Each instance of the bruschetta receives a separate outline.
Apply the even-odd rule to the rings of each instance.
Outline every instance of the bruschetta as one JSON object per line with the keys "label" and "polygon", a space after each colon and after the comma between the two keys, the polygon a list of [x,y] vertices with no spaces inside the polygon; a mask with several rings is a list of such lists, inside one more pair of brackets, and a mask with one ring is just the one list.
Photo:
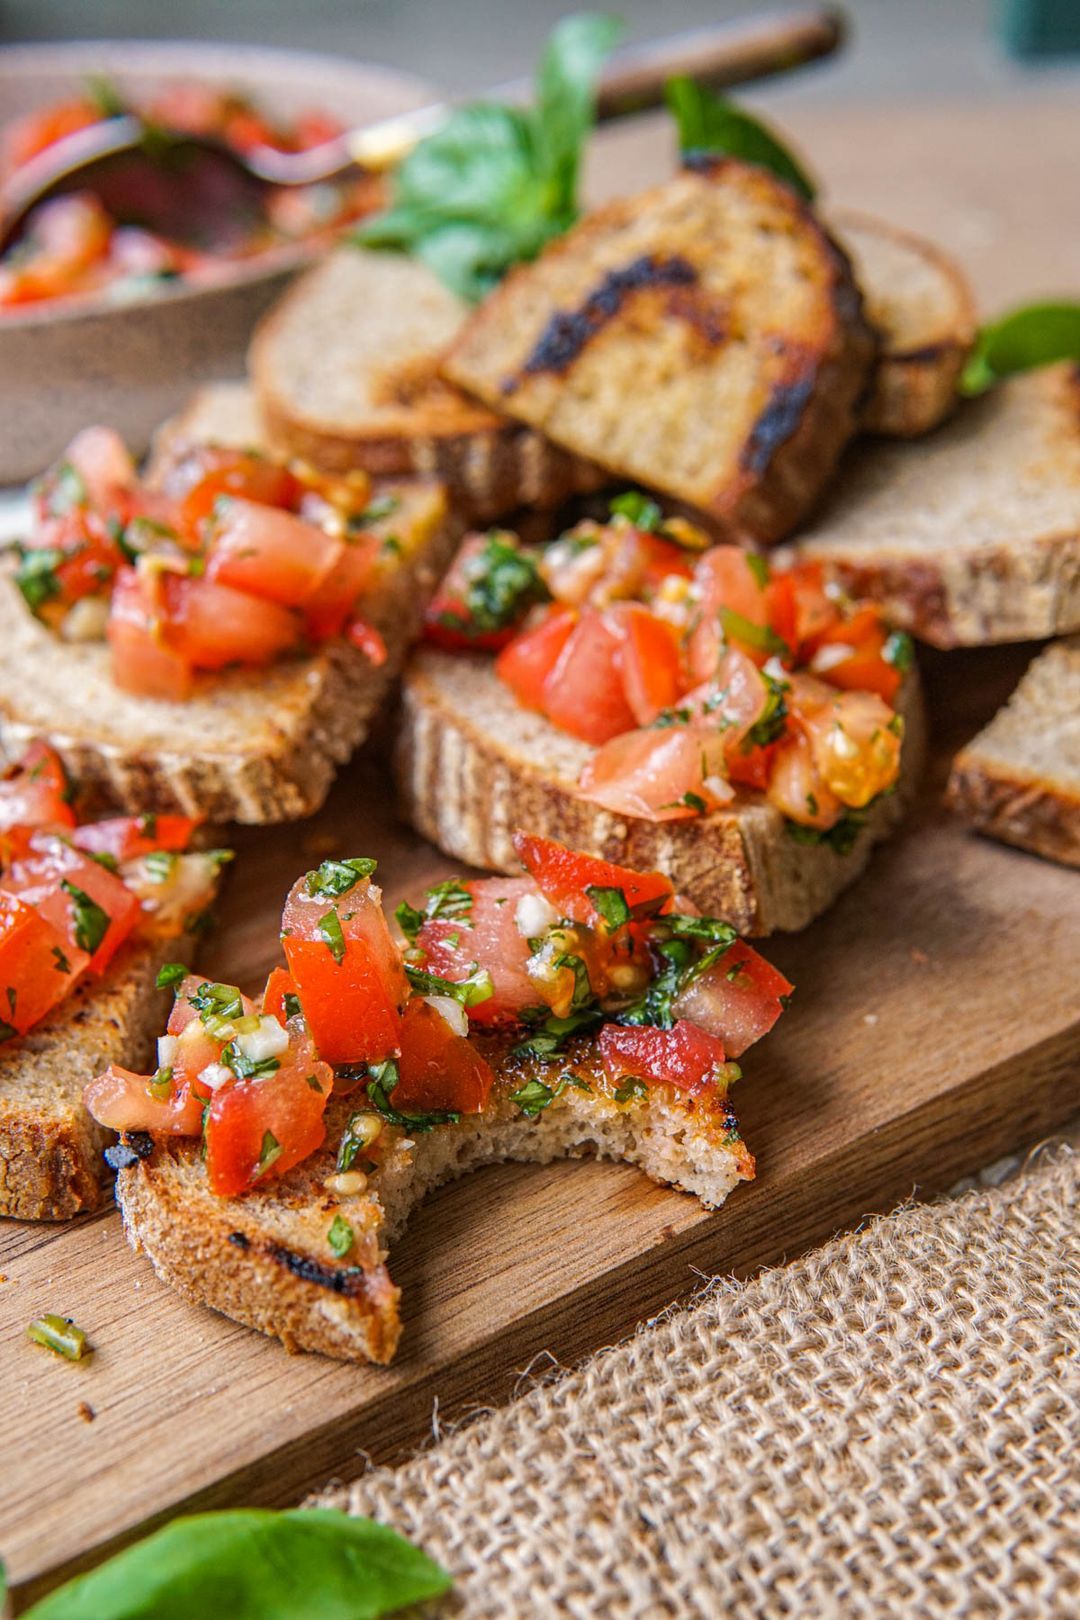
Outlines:
{"label": "bruschetta", "polygon": [[487,1161],[593,1154],[626,1160],[715,1207],[755,1170],[729,1099],[743,1052],[779,1018],[793,987],[723,921],[696,913],[666,877],[579,855],[545,837],[517,834],[517,877],[448,879],[396,913],[401,938],[392,936],[370,859],[331,860],[297,880],[284,904],[284,966],[273,970],[259,1005],[231,986],[171,968],[176,998],[153,1075],[110,1065],[86,1089],[86,1104],[102,1126],[120,1131],[118,1195],[130,1239],[180,1292],[297,1347],[355,1360],[390,1361],[399,1335],[398,1292],[386,1267],[387,1249],[417,1201],[437,1184]]}
{"label": "bruschetta", "polygon": [[87,1066],[148,1055],[161,1006],[154,982],[162,961],[192,948],[230,852],[192,847],[199,825],[187,817],[153,814],[93,821],[79,818],[76,798],[57,754],[39,741],[0,782],[0,1214],[27,1219],[59,1219],[99,1208],[109,1200],[112,1175],[101,1154],[109,1139],[81,1105]]}
{"label": "bruschetta", "polygon": [[898,821],[918,777],[922,748],[922,719],[911,642],[888,628],[877,609],[825,589],[816,567],[775,570],[765,557],[731,545],[707,548],[706,537],[682,518],[665,519],[654,502],[636,493],[617,498],[607,521],[587,520],[545,548],[525,547],[505,530],[468,537],[428,612],[424,642],[406,668],[396,764],[405,816],[446,852],[475,865],[513,870],[512,828],[527,823],[601,855],[664,868],[695,903],[753,935],[805,926],[863,869],[871,847]]}

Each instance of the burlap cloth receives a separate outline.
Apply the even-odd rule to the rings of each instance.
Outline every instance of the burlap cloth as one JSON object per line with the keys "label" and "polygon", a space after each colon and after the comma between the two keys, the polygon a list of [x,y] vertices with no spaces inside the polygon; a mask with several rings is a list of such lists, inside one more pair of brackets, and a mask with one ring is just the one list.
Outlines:
{"label": "burlap cloth", "polygon": [[457,1595],[435,1611],[479,1617],[511,1617],[826,1616],[1080,1617],[1080,1254],[1076,1218],[1080,1163],[1075,1144],[1041,1152],[1008,1181],[928,1206],[906,1208],[744,1284],[715,1281],[692,1306],[676,1310],[580,1368],[474,1420],[400,1467],[379,1469],[320,1498],[391,1523],[441,1560],[457,1576]]}

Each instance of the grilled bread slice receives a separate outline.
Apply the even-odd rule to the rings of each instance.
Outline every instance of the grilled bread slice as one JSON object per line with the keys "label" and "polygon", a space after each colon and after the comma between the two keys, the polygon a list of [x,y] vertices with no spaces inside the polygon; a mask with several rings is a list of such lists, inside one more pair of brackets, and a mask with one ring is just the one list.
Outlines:
{"label": "grilled bread slice", "polygon": [[863,293],[867,317],[881,338],[881,350],[860,425],[867,431],[894,437],[914,437],[932,430],[956,408],[958,379],[974,342],[977,326],[973,294],[961,270],[950,258],[924,239],[854,212],[838,212],[829,219],[853,262],[856,279]]}
{"label": "grilled bread slice", "polygon": [[[510,1097],[531,1079],[552,1080],[551,1068],[504,1055],[501,1062],[489,1040],[485,1052],[496,1067],[496,1090],[486,1112],[411,1138],[387,1126],[394,1142],[370,1176],[335,1176],[335,1154],[352,1107],[348,1098],[332,1098],[327,1113],[327,1145],[270,1187],[232,1200],[211,1194],[197,1143],[125,1138],[129,1163],[117,1177],[117,1194],[130,1242],[147,1254],[159,1276],[183,1295],[283,1341],[288,1350],[308,1350],[347,1360],[390,1362],[400,1335],[399,1294],[386,1266],[387,1251],[417,1204],[436,1186],[485,1164],[510,1160],[546,1163],[563,1156],[595,1156],[634,1163],[656,1180],[695,1194],[708,1207],[716,1207],[754,1168],[729,1105],[687,1096],[664,1086],[619,1102],[609,1093],[594,1047],[583,1041],[560,1067],[560,1076],[571,1069],[592,1088],[565,1087],[532,1119]],[[351,1251],[337,1258],[327,1242],[334,1217],[342,1216],[355,1234]]]}
{"label": "grilled bread slice", "polygon": [[191,940],[174,939],[163,945],[132,941],[121,948],[103,977],[78,983],[65,1001],[26,1035],[0,1046],[0,1215],[27,1220],[59,1220],[99,1209],[111,1202],[112,1173],[101,1155],[114,1135],[92,1120],[81,1101],[87,1077],[113,1062],[151,1068],[154,1041],[166,1015],[168,997],[155,990],[155,975],[164,960],[183,960],[190,954]]}
{"label": "grilled bread slice", "polygon": [[1036,657],[1009,702],[955,758],[947,790],[948,803],[977,830],[1069,866],[1080,867],[1080,637],[1050,646]]}
{"label": "grilled bread slice", "polygon": [[251,378],[273,447],[333,474],[360,467],[380,477],[434,476],[445,484],[456,511],[481,523],[521,505],[551,507],[575,492],[597,487],[604,476],[532,431],[475,402],[438,375],[442,353],[460,329],[468,309],[421,261],[344,246],[299,280],[258,328],[248,356]]}
{"label": "grilled bread slice", "polygon": [[1059,365],[1011,379],[981,398],[965,402],[951,421],[922,443],[864,444],[851,450],[835,487],[816,522],[791,546],[789,557],[819,561],[856,596],[876,599],[892,622],[940,648],[1040,638],[1080,631],[1080,377],[1070,365]]}
{"label": "grilled bread slice", "polygon": [[510,839],[515,826],[543,826],[548,837],[643,870],[661,869],[702,911],[729,921],[740,933],[758,935],[804,927],[864,870],[872,847],[900,821],[918,784],[924,751],[922,707],[915,671],[908,676],[897,705],[906,722],[899,789],[874,805],[850,852],[838,855],[831,846],[799,844],[788,833],[781,815],[760,793],[741,789],[732,806],[701,819],[661,823],[618,815],[578,797],[575,784],[593,749],[520,705],[495,673],[492,661],[425,647],[414,653],[406,668],[395,764],[403,815],[416,829],[447,853],[472,865],[514,872],[519,864]]}
{"label": "grilled bread slice", "polygon": [[747,533],[766,543],[782,537],[806,514],[830,478],[838,454],[853,431],[876,349],[847,258],[810,210],[786,186],[765,171],[733,160],[711,160],[648,191],[600,208],[547,248],[534,264],[515,269],[472,317],[448,353],[444,373],[488,404],[534,426],[565,448],[690,507],[725,537]]}
{"label": "grilled bread slice", "polygon": [[[127,695],[112,682],[104,643],[63,643],[28,612],[8,570],[0,576],[0,748],[13,758],[37,735],[50,741],[83,787],[88,805],[96,809],[198,812],[215,821],[270,822],[307,816],[322,804],[337,769],[363,739],[371,718],[387,693],[418,626],[420,612],[451,553],[457,532],[441,485],[416,482],[386,482],[378,492],[396,498],[396,508],[374,527],[388,542],[375,582],[365,598],[365,614],[385,638],[389,658],[378,668],[346,641],[329,644],[312,656],[280,661],[266,668],[229,670],[201,677],[191,699],[179,704]],[[224,441],[228,435],[213,429],[218,419],[239,429],[229,442],[250,443],[247,430],[255,426],[245,390],[211,390],[189,416],[183,431],[201,423],[200,438]],[[173,429],[158,446],[158,461],[180,442],[182,429]]]}

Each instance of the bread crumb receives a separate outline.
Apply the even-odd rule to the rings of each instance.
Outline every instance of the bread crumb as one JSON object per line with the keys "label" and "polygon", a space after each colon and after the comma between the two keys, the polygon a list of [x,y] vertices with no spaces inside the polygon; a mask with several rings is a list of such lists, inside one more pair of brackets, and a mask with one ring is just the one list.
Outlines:
{"label": "bread crumb", "polygon": [[880,1016],[875,1013],[868,1013],[863,1016],[863,1021],[866,1025],[873,1026],[877,1024]]}
{"label": "bread crumb", "polygon": [[79,1401],[77,1409],[78,1415],[85,1423],[90,1423],[94,1421],[97,1415],[95,1410],[87,1401]]}

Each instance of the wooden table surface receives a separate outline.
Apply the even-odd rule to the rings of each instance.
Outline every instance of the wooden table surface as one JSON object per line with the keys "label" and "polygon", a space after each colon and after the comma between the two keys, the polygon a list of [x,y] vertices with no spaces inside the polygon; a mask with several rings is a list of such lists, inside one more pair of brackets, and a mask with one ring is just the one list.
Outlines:
{"label": "wooden table surface", "polygon": [[[518,1370],[542,1350],[576,1358],[694,1286],[696,1269],[749,1271],[913,1190],[929,1191],[1054,1125],[1077,1103],[1080,1031],[1075,965],[1080,956],[1080,877],[966,835],[943,815],[938,800],[948,753],[1008,691],[1027,655],[1021,650],[928,659],[938,738],[935,767],[919,812],[850,894],[810,932],[766,947],[800,985],[794,1011],[750,1063],[738,1105],[763,1173],[717,1216],[619,1166],[501,1167],[443,1190],[419,1216],[397,1252],[394,1276],[405,1287],[406,1343],[389,1372],[285,1356],[278,1346],[174,1297],[123,1244],[115,1215],[63,1227],[0,1224],[0,1402],[6,1415],[0,1453],[0,1544],[24,1601],[111,1544],[185,1505],[292,1500],[330,1475],[356,1469],[362,1451],[388,1458],[417,1443],[438,1399],[440,1413],[507,1396]],[[835,198],[932,233],[963,257],[988,308],[1029,293],[1080,288],[1076,211],[1053,203],[1074,193],[1080,126],[1058,103],[999,115],[991,108],[829,114],[803,107],[791,122]],[[253,973],[273,951],[271,914],[293,873],[310,863],[312,828],[246,833],[226,907],[227,929],[207,950],[207,970]],[[339,841],[382,857],[392,897],[442,868],[437,855],[395,827],[377,759],[353,767],[320,823]],[[667,155],[653,125],[604,136],[596,189],[631,189],[663,174]],[[45,1309],[68,1311],[87,1327],[99,1351],[87,1366],[68,1366],[25,1343],[25,1321]],[[81,1399],[98,1411],[92,1425],[77,1416]]]}

